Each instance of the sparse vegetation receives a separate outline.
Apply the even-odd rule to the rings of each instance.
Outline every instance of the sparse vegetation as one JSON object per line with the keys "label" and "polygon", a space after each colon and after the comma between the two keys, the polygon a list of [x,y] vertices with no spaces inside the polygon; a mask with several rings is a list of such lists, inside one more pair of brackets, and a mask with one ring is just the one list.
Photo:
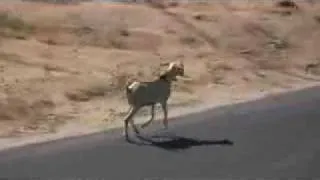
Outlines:
{"label": "sparse vegetation", "polygon": [[298,9],[298,5],[292,0],[281,0],[279,1],[275,4],[279,7],[290,8],[294,8]]}
{"label": "sparse vegetation", "polygon": [[88,101],[93,99],[94,98],[99,97],[103,97],[111,92],[113,87],[111,83],[108,83],[108,81],[95,79],[91,79],[93,80],[83,84],[83,86],[70,90],[69,90],[65,92],[65,96],[70,100],[75,101]]}
{"label": "sparse vegetation", "polygon": [[319,24],[320,22],[320,15],[315,15],[314,18]]}
{"label": "sparse vegetation", "polygon": [[40,3],[38,2],[43,3],[57,4],[70,5],[79,4],[83,2],[89,2],[93,0],[23,0],[21,1],[29,2]]}
{"label": "sparse vegetation", "polygon": [[195,44],[200,42],[193,36],[182,36],[184,37],[180,37],[180,39],[181,43],[189,45],[195,45]]}
{"label": "sparse vegetation", "polygon": [[[66,121],[66,117],[76,119],[90,119],[90,121],[103,121],[108,114],[118,121],[126,109],[123,88],[127,81],[134,79],[149,81],[155,78],[160,73],[159,62],[180,59],[184,61],[186,74],[193,80],[175,82],[173,88],[178,97],[171,104],[177,104],[183,99],[185,104],[189,97],[199,97],[199,100],[207,101],[219,98],[218,91],[228,93],[230,87],[247,89],[254,88],[259,89],[263,85],[264,89],[279,86],[287,80],[301,82],[296,76],[288,77],[288,71],[317,76],[319,75],[317,66],[310,65],[309,74],[304,71],[310,59],[317,59],[320,55],[316,47],[320,46],[319,16],[317,14],[320,4],[314,2],[312,7],[301,2],[292,4],[292,1],[258,3],[250,2],[223,2],[215,1],[204,3],[193,3],[123,4],[73,3],[74,1],[60,1],[57,3],[68,4],[59,6],[43,3],[31,2],[0,3],[0,33],[1,41],[0,64],[0,125],[6,128],[0,128],[0,134],[16,132],[23,127],[32,131],[37,131],[45,126],[53,131]],[[195,103],[194,99],[189,103]]]}
{"label": "sparse vegetation", "polygon": [[0,101],[0,117],[1,121],[10,122],[19,126],[21,126],[16,129],[6,129],[5,131],[1,131],[0,136],[13,135],[17,135],[21,133],[27,129],[31,130],[35,130],[45,126],[48,131],[53,131],[56,124],[57,123],[49,120],[50,116],[50,112],[55,108],[54,102],[48,99],[41,99],[35,100],[31,102],[26,101],[23,97],[18,97],[10,96],[3,100]]}
{"label": "sparse vegetation", "polygon": [[27,36],[31,34],[33,30],[33,26],[27,23],[19,17],[11,13],[7,12],[0,12],[0,36],[7,37],[15,38],[19,39],[23,39],[27,38]]}

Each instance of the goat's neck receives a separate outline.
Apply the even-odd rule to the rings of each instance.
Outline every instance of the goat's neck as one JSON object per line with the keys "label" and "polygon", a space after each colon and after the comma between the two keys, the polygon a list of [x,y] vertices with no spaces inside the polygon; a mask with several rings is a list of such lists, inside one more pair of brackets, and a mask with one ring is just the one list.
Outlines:
{"label": "goat's neck", "polygon": [[159,79],[160,81],[164,81],[165,82],[170,84],[168,85],[171,85],[173,80],[175,77],[167,76],[169,75],[163,75],[165,76],[160,76]]}

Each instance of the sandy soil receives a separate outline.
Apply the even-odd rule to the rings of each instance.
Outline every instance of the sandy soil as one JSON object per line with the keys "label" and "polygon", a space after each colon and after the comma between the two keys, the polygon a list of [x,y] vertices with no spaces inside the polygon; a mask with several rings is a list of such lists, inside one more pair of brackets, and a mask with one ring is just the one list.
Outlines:
{"label": "sandy soil", "polygon": [[[13,2],[0,2],[0,148],[4,148],[74,135],[85,134],[123,125],[122,120],[128,108],[124,97],[123,86],[129,79],[150,80],[155,79],[161,70],[160,63],[175,60],[184,60],[187,77],[174,83],[174,92],[169,102],[170,116],[174,116],[182,113],[196,111],[202,108],[234,103],[317,84],[319,79],[319,64],[320,52],[317,48],[320,44],[320,4],[299,2],[298,8],[282,8],[270,3],[235,2],[221,3],[217,1],[211,4],[199,3],[157,6],[142,4],[119,4],[85,3],[77,5],[52,5],[41,3]],[[144,121],[148,112],[145,108],[139,113],[138,121]],[[157,113],[158,119],[162,117],[162,113],[158,108]],[[310,67],[307,73],[305,67]]]}

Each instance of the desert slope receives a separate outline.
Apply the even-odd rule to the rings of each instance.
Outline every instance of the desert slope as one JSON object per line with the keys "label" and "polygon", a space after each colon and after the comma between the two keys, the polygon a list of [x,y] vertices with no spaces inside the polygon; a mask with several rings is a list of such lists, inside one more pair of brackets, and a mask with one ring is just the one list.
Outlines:
{"label": "desert slope", "polygon": [[[68,124],[82,124],[82,127],[107,127],[114,123],[120,123],[128,108],[124,99],[123,87],[127,79],[153,80],[161,70],[159,66],[160,62],[180,59],[184,61],[189,79],[182,79],[174,84],[174,92],[169,106],[174,107],[207,103],[228,103],[249,98],[250,94],[271,93],[276,90],[286,90],[308,84],[317,82],[318,78],[317,64],[320,56],[318,48],[320,44],[320,4],[298,3],[298,8],[283,8],[270,3],[235,2],[234,3],[193,3],[170,6],[155,6],[143,4],[126,4],[86,3],[70,5],[56,5],[41,3],[15,2],[0,2],[0,47],[0,135],[3,137],[55,132]],[[304,68],[309,65],[311,69],[307,73]],[[141,114],[148,112],[143,110]]]}

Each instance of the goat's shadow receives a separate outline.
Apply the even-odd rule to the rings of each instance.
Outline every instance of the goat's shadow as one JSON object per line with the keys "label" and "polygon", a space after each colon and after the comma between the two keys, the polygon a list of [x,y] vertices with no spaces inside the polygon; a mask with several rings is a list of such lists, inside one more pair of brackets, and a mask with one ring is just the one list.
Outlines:
{"label": "goat's shadow", "polygon": [[217,140],[218,139],[212,140],[202,140],[193,138],[189,138],[175,135],[171,134],[157,135],[149,136],[144,136],[138,133],[136,137],[141,141],[136,141],[131,139],[127,141],[129,142],[129,143],[141,146],[145,145],[150,146],[152,146],[172,151],[184,150],[188,149],[192,147],[199,146],[220,145],[227,145],[231,146],[235,143],[227,139]]}

